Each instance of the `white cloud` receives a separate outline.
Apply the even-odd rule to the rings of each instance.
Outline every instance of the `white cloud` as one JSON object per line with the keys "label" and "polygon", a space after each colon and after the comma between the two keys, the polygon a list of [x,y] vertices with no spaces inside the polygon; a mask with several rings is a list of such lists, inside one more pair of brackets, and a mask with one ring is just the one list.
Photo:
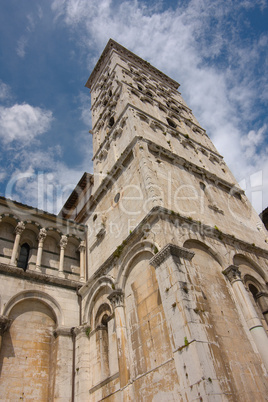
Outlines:
{"label": "white cloud", "polygon": [[0,106],[0,138],[4,144],[7,144],[16,141],[22,142],[26,145],[38,136],[46,132],[50,127],[53,118],[51,111],[32,106],[28,104],[16,104],[10,107],[6,107]]}
{"label": "white cloud", "polygon": [[24,57],[26,53],[25,49],[28,41],[25,36],[21,36],[17,43],[17,47],[16,51],[18,56],[22,58],[24,58]]}
{"label": "white cloud", "polygon": [[9,86],[2,81],[0,79],[0,101],[5,101],[10,99],[12,95],[11,94],[11,90]]}
{"label": "white cloud", "polygon": [[[268,39],[265,34],[242,41],[239,29],[245,29],[239,13],[257,6],[262,10],[267,6],[267,1],[261,0],[254,2],[247,1],[235,2],[231,0],[219,0],[212,2],[208,0],[192,0],[188,2],[179,2],[176,10],[169,9],[161,13],[161,1],[158,8],[154,4],[152,8],[139,1],[123,1],[119,3],[108,0],[91,1],[85,0],[54,0],[51,7],[59,19],[60,18],[79,35],[79,43],[90,51],[97,49],[100,54],[108,39],[111,37],[178,81],[182,83],[182,93],[189,105],[224,157],[238,179],[248,177],[261,169],[264,177],[268,177],[268,167],[265,152],[260,149],[264,147],[266,125],[262,120],[257,127],[255,121],[259,114],[259,102],[267,100],[267,78],[268,62],[259,63],[264,59]],[[268,183],[263,179],[264,204],[268,204]],[[97,61],[90,58],[90,68]],[[256,67],[263,69],[256,75]]]}

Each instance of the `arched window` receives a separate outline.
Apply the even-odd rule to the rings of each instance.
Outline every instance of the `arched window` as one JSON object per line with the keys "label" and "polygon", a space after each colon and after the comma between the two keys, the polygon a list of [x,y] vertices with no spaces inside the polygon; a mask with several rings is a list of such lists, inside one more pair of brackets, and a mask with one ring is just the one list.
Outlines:
{"label": "arched window", "polygon": [[26,271],[28,264],[30,250],[30,246],[26,243],[23,243],[20,250],[20,254],[18,259],[17,266],[21,268],[25,271]]}

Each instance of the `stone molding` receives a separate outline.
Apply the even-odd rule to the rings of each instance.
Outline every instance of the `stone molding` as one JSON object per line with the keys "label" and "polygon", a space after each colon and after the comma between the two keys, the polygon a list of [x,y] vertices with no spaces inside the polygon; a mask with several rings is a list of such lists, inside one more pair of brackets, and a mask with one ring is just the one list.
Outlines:
{"label": "stone molding", "polygon": [[185,259],[191,261],[191,260],[194,256],[194,252],[191,251],[185,248],[175,245],[169,243],[161,250],[149,261],[150,265],[154,266],[156,268],[160,265],[170,256],[174,256]]}
{"label": "stone molding", "polygon": [[0,318],[0,336],[2,336],[9,328],[11,324],[11,319],[10,319],[6,316],[1,315]]}
{"label": "stone molding", "polygon": [[259,298],[262,297],[268,298],[268,293],[266,292],[261,291],[257,293],[255,297],[256,297],[257,300]]}
{"label": "stone molding", "polygon": [[112,292],[111,293],[108,297],[108,299],[111,303],[113,307],[113,309],[124,306],[124,293],[121,289],[117,289]]}
{"label": "stone molding", "polygon": [[231,284],[232,284],[236,281],[242,281],[241,276],[241,272],[239,271],[239,267],[234,265],[230,265],[230,266],[221,272],[227,277]]}

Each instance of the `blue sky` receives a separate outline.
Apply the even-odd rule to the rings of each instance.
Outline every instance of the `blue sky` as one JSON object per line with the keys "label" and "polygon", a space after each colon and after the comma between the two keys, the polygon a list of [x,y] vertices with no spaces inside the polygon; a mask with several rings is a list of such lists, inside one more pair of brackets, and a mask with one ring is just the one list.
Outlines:
{"label": "blue sky", "polygon": [[220,0],[163,1],[75,0],[0,0],[0,142],[1,146],[0,183],[1,195],[56,213],[85,171],[92,172],[92,154],[90,104],[90,95],[85,83],[108,40],[112,38],[179,82],[182,95],[223,156],[259,213],[268,205],[268,119],[267,114],[268,92],[268,5],[266,0],[242,1]]}

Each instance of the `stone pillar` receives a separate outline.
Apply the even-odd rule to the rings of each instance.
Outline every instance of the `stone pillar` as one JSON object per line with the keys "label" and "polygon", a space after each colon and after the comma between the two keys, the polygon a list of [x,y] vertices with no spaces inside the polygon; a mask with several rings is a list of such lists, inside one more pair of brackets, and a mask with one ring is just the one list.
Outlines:
{"label": "stone pillar", "polygon": [[51,382],[50,386],[53,386],[53,390],[51,390],[52,400],[61,402],[70,401],[72,393],[73,377],[73,344],[72,333],[71,328],[65,327],[58,327],[54,332],[54,338],[55,336],[52,355],[55,359],[53,363],[54,378]]}
{"label": "stone pillar", "polygon": [[15,229],[15,231],[16,235],[12,252],[11,261],[10,259],[10,264],[14,266],[16,265],[16,261],[20,239],[22,233],[25,228],[25,226],[23,222],[21,220],[17,225]]}
{"label": "stone pillar", "polygon": [[4,334],[9,328],[11,324],[11,320],[7,317],[2,315],[1,317],[0,315],[0,349],[1,351],[2,339],[2,338]]}
{"label": "stone pillar", "polygon": [[260,308],[266,322],[268,325],[268,293],[262,292],[260,292],[256,294],[256,300]]}
{"label": "stone pillar", "polygon": [[129,372],[129,359],[127,343],[127,338],[125,317],[124,310],[124,294],[122,290],[118,289],[113,291],[108,297],[113,307],[115,316],[116,330],[117,341],[118,353],[119,371],[120,375],[120,388],[124,387],[128,382],[130,377]]}
{"label": "stone pillar", "polygon": [[41,272],[40,265],[41,267],[42,255],[44,241],[47,235],[47,233],[45,229],[43,228],[41,228],[38,237],[38,246],[36,262],[36,266],[35,270],[39,272]]}
{"label": "stone pillar", "polygon": [[61,237],[60,244],[60,252],[59,269],[58,276],[63,278],[65,277],[63,272],[64,264],[64,255],[65,249],[67,245],[68,239],[66,235],[62,235]]}
{"label": "stone pillar", "polygon": [[215,358],[213,352],[216,341],[208,333],[206,324],[200,315],[195,313],[196,305],[196,292],[195,287],[191,280],[194,270],[191,264],[194,253],[187,249],[172,244],[168,244],[150,260],[150,264],[155,267],[156,276],[158,284],[166,320],[176,369],[180,385],[180,389],[184,389],[184,400],[200,399],[205,400],[211,399],[223,400],[225,392],[232,393],[228,386],[222,389],[221,384],[216,371],[215,362],[224,368],[224,363],[220,361],[220,357]]}
{"label": "stone pillar", "polygon": [[85,257],[86,245],[85,241],[81,241],[81,242],[78,249],[80,253],[80,280],[81,282],[85,282]]}
{"label": "stone pillar", "polygon": [[108,345],[108,333],[107,326],[101,324],[97,326],[96,331],[96,337],[99,344],[100,361],[101,365],[101,380],[103,380],[109,377],[110,373],[109,372],[109,366]]}
{"label": "stone pillar", "polygon": [[254,341],[264,364],[268,371],[268,338],[259,318],[255,309],[252,303],[249,295],[241,279],[241,274],[238,267],[234,265],[231,265],[223,271],[223,274],[226,275],[230,282],[248,327]]}

